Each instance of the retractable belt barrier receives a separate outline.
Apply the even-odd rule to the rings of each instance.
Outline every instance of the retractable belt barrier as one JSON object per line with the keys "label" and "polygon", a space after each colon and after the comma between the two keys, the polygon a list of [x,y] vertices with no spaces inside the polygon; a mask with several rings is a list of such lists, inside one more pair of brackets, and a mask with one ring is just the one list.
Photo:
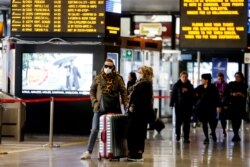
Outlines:
{"label": "retractable belt barrier", "polygon": [[[54,145],[53,142],[53,134],[54,110],[54,103],[55,101],[62,102],[79,101],[86,101],[90,100],[90,97],[74,98],[64,98],[56,97],[58,98],[50,97],[52,98],[48,98],[32,99],[0,99],[0,103],[31,103],[46,102],[50,102],[50,126],[49,139],[49,143],[44,146],[53,147],[59,147],[58,145]],[[1,143],[1,139],[2,133],[1,128],[2,130],[2,111],[0,111],[0,145]]]}
{"label": "retractable belt barrier", "polygon": [[[90,100],[90,97],[71,98],[69,98],[55,97],[52,97],[48,98],[30,99],[0,99],[0,103],[33,103],[46,102],[50,102],[50,126],[49,139],[49,143],[44,146],[53,147],[58,147],[58,145],[54,145],[53,142],[53,134],[54,110],[54,103],[55,101],[59,102],[63,102],[80,101],[86,101]],[[2,127],[2,111],[0,111],[0,143],[1,145]],[[153,96],[153,98],[162,99],[167,99],[171,97],[169,96]]]}

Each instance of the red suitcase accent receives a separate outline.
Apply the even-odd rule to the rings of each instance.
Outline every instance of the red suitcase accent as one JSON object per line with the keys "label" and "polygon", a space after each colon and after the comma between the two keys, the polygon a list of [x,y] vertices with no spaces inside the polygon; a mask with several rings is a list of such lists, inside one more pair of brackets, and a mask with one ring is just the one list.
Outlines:
{"label": "red suitcase accent", "polygon": [[99,159],[104,158],[112,160],[113,159],[118,159],[124,157],[126,157],[128,152],[127,149],[126,133],[127,121],[127,116],[120,114],[105,114],[107,115],[103,115],[100,117],[99,138]]}

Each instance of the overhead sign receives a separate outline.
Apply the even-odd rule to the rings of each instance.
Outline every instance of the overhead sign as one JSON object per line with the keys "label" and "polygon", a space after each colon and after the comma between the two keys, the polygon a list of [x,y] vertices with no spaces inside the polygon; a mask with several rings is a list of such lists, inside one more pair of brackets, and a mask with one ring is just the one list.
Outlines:
{"label": "overhead sign", "polygon": [[118,11],[113,9],[115,8],[119,9],[120,1],[104,0],[12,0],[11,7],[11,36],[18,37],[89,37],[87,36],[96,37],[102,37],[106,34],[119,34],[120,30],[120,22],[115,18],[119,18],[120,15]]}
{"label": "overhead sign", "polygon": [[160,23],[140,23],[139,26],[139,33],[140,35],[153,36],[160,36],[162,33],[162,24]]}
{"label": "overhead sign", "polygon": [[188,49],[189,48],[193,49],[212,48],[245,48],[247,45],[247,29],[248,5],[247,0],[180,0],[181,7],[180,26],[180,47]]}
{"label": "overhead sign", "polygon": [[244,63],[249,64],[250,64],[250,53],[245,53],[244,56]]}

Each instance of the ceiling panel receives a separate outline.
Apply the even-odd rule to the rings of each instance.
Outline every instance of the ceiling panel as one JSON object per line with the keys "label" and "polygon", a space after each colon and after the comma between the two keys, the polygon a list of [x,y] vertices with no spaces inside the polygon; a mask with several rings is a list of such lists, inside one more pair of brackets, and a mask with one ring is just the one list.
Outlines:
{"label": "ceiling panel", "polygon": [[179,10],[179,0],[122,0],[122,11],[129,12],[127,11],[134,12],[132,11],[149,12],[178,12]]}
{"label": "ceiling panel", "polygon": [[[129,12],[170,12],[174,11],[175,12],[179,11],[179,0],[122,0],[122,11]],[[0,6],[9,6],[11,0],[0,0]]]}
{"label": "ceiling panel", "polygon": [[10,5],[10,1],[12,0],[0,0],[0,4],[3,5]]}

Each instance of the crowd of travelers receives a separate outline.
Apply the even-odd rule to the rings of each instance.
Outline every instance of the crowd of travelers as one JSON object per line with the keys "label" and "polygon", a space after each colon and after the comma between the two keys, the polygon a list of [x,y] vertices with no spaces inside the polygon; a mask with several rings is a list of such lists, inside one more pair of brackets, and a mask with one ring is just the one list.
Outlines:
{"label": "crowd of travelers", "polygon": [[176,137],[176,141],[180,141],[181,137],[181,132],[183,132],[184,139],[183,142],[186,143],[190,143],[189,136],[191,120],[191,117],[195,117],[194,121],[198,122],[199,121],[202,125],[204,136],[204,144],[208,144],[210,141],[210,135],[214,143],[217,141],[216,130],[219,121],[223,130],[224,137],[228,136],[227,135],[226,128],[227,119],[231,120],[233,132],[234,134],[232,140],[233,142],[237,142],[241,141],[239,134],[239,130],[241,126],[242,119],[249,121],[248,113],[247,109],[249,105],[248,101],[247,90],[248,86],[245,82],[244,76],[242,72],[236,72],[234,76],[235,80],[228,83],[225,81],[223,73],[219,72],[215,81],[212,81],[212,75],[209,73],[205,73],[201,75],[201,84],[194,88],[190,82],[188,78],[188,74],[185,70],[180,73],[180,78],[173,86],[171,94],[170,106],[175,108],[176,125],[175,130]]}
{"label": "crowd of travelers", "polygon": [[[236,72],[234,76],[235,80],[228,83],[224,80],[224,73],[218,73],[216,81],[212,82],[212,77],[210,73],[205,73],[201,75],[201,84],[194,88],[188,78],[188,73],[185,71],[181,71],[179,80],[173,85],[171,93],[170,106],[175,109],[176,127],[175,126],[176,141],[179,142],[183,131],[184,143],[190,143],[189,137],[191,121],[191,117],[195,118],[194,120],[201,122],[204,135],[204,144],[209,144],[211,135],[213,142],[217,142],[216,129],[218,122],[220,122],[223,130],[223,135],[227,136],[226,127],[226,119],[230,119],[232,123],[232,127],[234,135],[232,139],[233,142],[239,142],[241,139],[238,133],[241,125],[241,119],[248,119],[246,109],[250,108],[250,104],[247,91],[247,85],[245,82],[244,75],[240,72]],[[90,159],[99,133],[99,121],[100,117],[108,112],[117,113],[122,113],[122,105],[128,117],[127,134],[127,145],[128,153],[127,157],[128,161],[143,161],[143,156],[147,131],[147,127],[151,120],[151,114],[153,110],[153,69],[148,66],[142,66],[138,68],[136,72],[129,72],[127,88],[122,77],[116,70],[114,61],[110,59],[106,59],[101,70],[94,78],[90,90],[90,96],[93,109],[92,127],[87,146],[87,150],[79,157],[83,160]],[[104,105],[113,107],[107,109],[103,109]],[[109,102],[112,96],[112,103]]]}

